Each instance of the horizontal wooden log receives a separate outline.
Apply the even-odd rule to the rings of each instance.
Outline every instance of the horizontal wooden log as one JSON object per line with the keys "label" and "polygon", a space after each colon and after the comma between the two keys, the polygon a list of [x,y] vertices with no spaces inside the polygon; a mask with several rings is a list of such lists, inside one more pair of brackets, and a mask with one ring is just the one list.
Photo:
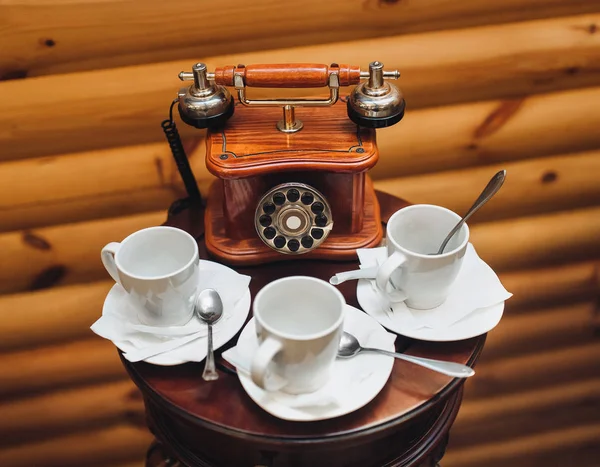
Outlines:
{"label": "horizontal wooden log", "polygon": [[[0,168],[0,230],[6,231],[106,217],[122,216],[151,211],[166,210],[173,201],[187,196],[171,153],[166,142],[144,145],[132,146],[16,161],[4,163]],[[193,140],[187,145],[187,155],[195,175],[200,179],[199,186],[206,191],[211,180],[208,174],[205,163],[205,145]]]}
{"label": "horizontal wooden log", "polygon": [[479,224],[471,226],[471,241],[484,261],[497,271],[501,271],[546,265],[558,262],[583,260],[600,256],[600,207],[589,208],[518,219],[510,219]]}
{"label": "horizontal wooden log", "polygon": [[556,154],[596,149],[600,146],[600,132],[595,130],[600,122],[600,109],[590,104],[600,97],[600,87],[533,96],[527,98],[458,105],[413,111],[398,125],[378,132],[378,146],[383,157],[371,172],[375,178],[384,178],[391,175],[398,176],[484,165]]}
{"label": "horizontal wooden log", "polygon": [[126,378],[126,374],[114,345],[110,342],[95,336],[89,339],[28,350],[0,354],[0,366],[3,370],[0,374],[0,397],[5,397],[25,394],[48,389],[63,388],[77,384],[89,384]]}
{"label": "horizontal wooden log", "polygon": [[[0,171],[0,231],[26,229],[55,224],[165,209],[176,199],[186,195],[167,144],[152,144],[8,162],[3,164]],[[470,223],[600,204],[600,185],[595,174],[600,172],[600,151],[586,152],[480,167],[414,176],[376,180],[376,188],[418,203],[440,204],[460,213],[466,212],[472,203],[474,194],[462,187],[484,187],[491,174],[502,168],[508,171],[507,182],[499,194],[490,201],[489,208],[480,211],[471,219]],[[205,168],[205,144],[189,144],[188,156],[201,189],[205,194],[214,179]],[[420,170],[430,170],[425,164]],[[21,183],[28,178],[29,184]]]}
{"label": "horizontal wooden log", "polygon": [[[473,444],[530,434],[542,427],[552,430],[593,421],[597,418],[600,401],[600,379],[592,379],[505,396],[501,396],[472,401],[468,399],[464,401],[452,431],[452,449]],[[133,420],[135,426],[143,422],[143,404],[132,382],[128,381],[118,382],[57,392],[37,397],[17,400],[0,406],[3,416],[0,420],[0,445],[10,444],[18,439],[20,443],[30,442],[37,437],[53,438],[65,432],[93,428],[101,424],[123,423]]]}
{"label": "horizontal wooden log", "polygon": [[600,292],[600,261],[588,261],[577,263],[567,263],[560,265],[554,265],[550,267],[508,272],[501,274],[500,278],[503,284],[513,295],[508,303],[511,309],[528,310],[533,306],[552,305],[578,300],[586,300],[596,298]]}
{"label": "horizontal wooden log", "polygon": [[[121,191],[101,196],[88,196],[80,198],[73,198],[56,202],[48,201],[41,198],[39,202],[26,205],[14,205],[0,212],[0,232],[5,232],[17,230],[28,230],[55,225],[94,220],[104,218],[132,216],[142,213],[162,210],[166,211],[174,200],[187,196],[183,191],[179,191],[179,187],[165,187],[135,190],[131,192]],[[201,185],[200,189],[206,188]]]}
{"label": "horizontal wooden log", "polygon": [[[157,144],[121,147],[114,149],[93,151],[32,159],[5,163],[1,166],[0,179],[0,210],[5,210],[15,205],[28,205],[41,202],[47,203],[107,195],[124,190],[130,195],[138,191],[163,187],[170,189],[179,182],[179,175],[168,144]],[[188,145],[188,155],[194,169],[201,169],[204,165],[204,144],[196,141]],[[206,168],[199,178],[206,178]],[[20,183],[13,182],[15,178],[20,179]],[[171,193],[172,197],[182,193]]]}
{"label": "horizontal wooden log", "polygon": [[[0,293],[6,293],[43,288],[53,285],[91,281],[106,278],[107,274],[99,260],[99,252],[104,245],[111,241],[119,241],[138,229],[163,223],[166,217],[164,212],[155,212],[124,218],[110,219],[51,227],[30,231],[0,234],[0,261],[5,267],[0,270]],[[477,224],[471,227],[471,239],[482,258],[498,271],[540,266],[555,262],[570,260],[576,261],[591,257],[600,257],[600,246],[597,241],[600,234],[600,207],[513,220],[507,220]]]}
{"label": "horizontal wooden log", "polygon": [[514,316],[510,311],[510,300],[507,304],[507,312],[499,324],[489,335],[483,352],[486,358],[486,362],[496,359],[514,355],[520,355],[574,345],[579,345],[596,340],[600,329],[599,311],[596,298],[588,301],[525,312]]}
{"label": "horizontal wooden log", "polygon": [[[58,287],[39,291],[0,296],[0,351],[5,351],[50,344],[68,340],[80,339],[90,336],[89,326],[98,318],[107,292],[114,283],[110,280]],[[511,314],[517,315],[522,311],[528,313],[531,307],[555,305],[575,300],[592,300],[600,291],[600,279],[597,273],[600,263],[596,262],[585,262],[538,269],[529,269],[501,274],[500,277],[506,288],[514,294],[507,304]],[[492,339],[501,328],[499,326],[489,338]],[[489,341],[486,347],[486,356],[490,345]],[[30,326],[33,321],[39,325]]]}
{"label": "horizontal wooden log", "polygon": [[0,449],[0,464],[4,467],[70,467],[115,465],[119,462],[130,461],[144,458],[146,451],[153,439],[148,430],[135,427],[116,425],[98,430],[93,430],[72,434],[34,443],[29,443]]}
{"label": "horizontal wooden log", "polygon": [[[130,421],[135,424],[143,420],[143,405],[132,382],[126,380],[117,382],[53,392],[48,394],[11,401],[0,406],[0,443],[5,445],[17,440],[27,440],[67,431],[75,431],[80,428],[116,422],[124,423]],[[538,390],[524,395],[518,393],[509,397],[502,395],[496,398],[477,400],[471,403],[469,397],[460,413],[466,420],[462,423],[472,428],[484,419],[489,418],[486,427],[502,412],[506,420],[511,419],[524,407],[531,411],[542,412],[556,397],[589,410],[587,395],[592,387],[598,389],[599,379],[590,382],[564,387]],[[539,338],[533,335],[530,324],[514,317],[506,317],[488,337],[484,351],[485,362],[479,366],[489,365],[491,350],[501,346],[509,351],[504,354],[513,353],[515,344],[523,341],[525,337],[519,326],[525,328],[532,340],[546,337],[549,342],[558,345],[563,336],[556,338],[558,327],[556,323],[563,324],[565,333],[569,334],[571,325],[569,321],[579,322],[580,309],[584,311],[584,317],[589,317],[588,308],[574,305],[572,309],[564,308],[554,311],[554,316],[549,313],[537,312],[532,314],[531,321],[540,325]],[[555,323],[555,329],[548,330],[547,322]],[[483,438],[488,431],[477,428]],[[535,401],[530,407],[528,401]]]}
{"label": "horizontal wooden log", "polygon": [[484,354],[477,365],[477,377],[469,380],[465,385],[465,400],[501,396],[506,396],[513,393],[543,388],[552,385],[559,385],[571,381],[597,377],[600,372],[600,362],[597,357],[600,351],[600,341],[594,343],[550,350],[542,352],[489,361]]}
{"label": "horizontal wooden log", "polygon": [[[0,350],[9,350],[50,344],[77,338],[92,337],[88,327],[99,317],[105,295],[113,284],[110,280],[94,283],[61,287],[33,293],[16,294],[12,296],[0,297],[0,309],[12,311],[2,317],[2,326],[0,332]],[[593,338],[598,326],[595,316],[596,308],[596,301],[588,301],[570,305],[544,309],[517,315],[507,314],[501,323],[489,336],[484,353],[489,358],[535,350],[542,350],[552,346],[577,342],[582,343]],[[508,310],[512,309],[512,299],[508,304]],[[512,291],[518,296],[520,288]],[[519,276],[524,277],[526,273],[521,272]],[[34,321],[37,326],[29,326]],[[545,299],[542,291],[540,298]]]}
{"label": "horizontal wooden log", "polygon": [[[100,316],[103,304],[107,293],[115,283],[111,280],[58,287],[40,291],[0,296],[0,351],[14,350],[22,348],[28,348],[93,336],[89,326]],[[37,323],[33,327],[30,323]]]}
{"label": "horizontal wooden log", "polygon": [[144,407],[141,394],[129,379],[115,382],[55,391],[37,396],[14,400],[0,404],[0,446],[29,442],[36,439],[52,438],[65,433],[71,433],[96,427],[105,427],[110,425],[130,423],[134,426],[144,426]]}
{"label": "horizontal wooden log", "polygon": [[501,396],[472,401],[464,400],[456,421],[452,428],[452,450],[480,443],[495,442],[521,436],[526,436],[537,431],[558,430],[596,421],[600,415],[600,379],[577,381],[563,385],[553,386],[532,391],[521,392],[508,396]]}
{"label": "horizontal wooden log", "polygon": [[504,467],[511,465],[522,467],[531,467],[544,465],[561,466],[593,467],[597,465],[600,448],[598,441],[600,434],[600,423],[593,423],[566,429],[534,434],[514,438],[504,442],[493,442],[455,449],[450,445],[444,458],[444,467],[480,467],[484,465],[488,467]]}
{"label": "horizontal wooden log", "polygon": [[[19,395],[45,390],[68,387],[79,384],[89,384],[126,378],[125,373],[113,344],[95,336],[93,338],[64,344],[40,347],[36,349],[0,354],[0,366],[4,369],[0,376],[0,397]],[[485,352],[477,368],[478,377],[470,380],[466,386],[468,398],[486,397],[543,387],[550,383],[557,384],[567,381],[597,376],[600,366],[597,356],[600,349],[600,342],[525,355],[487,361]]]}
{"label": "horizontal wooden log", "polygon": [[[59,437],[46,441],[21,445],[0,450],[0,460],[5,467],[21,467],[34,465],[42,467],[59,466],[70,466],[89,465],[93,463],[110,462],[110,466],[122,459],[130,459],[142,455],[151,439],[149,434],[140,429],[126,426],[116,426],[100,430]],[[598,429],[585,425],[579,427],[522,437],[498,443],[491,443],[481,447],[468,447],[457,449],[450,449],[444,462],[450,465],[469,466],[481,465],[482,456],[485,452],[489,457],[484,459],[503,459],[505,462],[513,456],[527,457],[528,453],[538,456],[554,449],[570,452],[577,448],[584,448],[597,444]],[[496,448],[500,443],[503,449]]]}
{"label": "horizontal wooden log", "polygon": [[108,277],[100,261],[100,252],[103,246],[112,241],[120,241],[133,232],[139,229],[162,224],[166,219],[166,212],[154,212],[133,216],[50,227],[33,231],[14,232],[0,235],[0,263],[4,265],[0,272],[0,293],[23,290],[34,290],[60,283],[84,282]]}
{"label": "horizontal wooden log", "polygon": [[590,399],[595,402],[600,396],[600,378],[594,378],[574,381],[570,383],[561,385],[550,385],[535,390],[519,392],[508,395],[499,395],[487,398],[474,400],[464,400],[456,421],[457,425],[474,429],[486,420],[496,417],[502,417],[509,418],[523,411],[555,407],[559,407],[558,400],[567,403],[571,401],[581,401],[586,402]]}
{"label": "horizontal wooden log", "polygon": [[[403,198],[415,204],[438,204],[461,214],[467,212],[479,190],[485,186],[493,174],[502,169],[507,170],[507,177],[502,189],[487,205],[469,220],[470,224],[485,221],[596,205],[600,204],[600,185],[597,174],[600,173],[600,151],[586,152],[478,167],[397,178],[376,180],[376,188]],[[418,169],[424,171],[429,168],[423,166]]]}
{"label": "horizontal wooden log", "polygon": [[[57,71],[65,72],[85,68],[95,68],[134,63],[155,62],[170,57],[202,56],[207,53],[218,54],[268,48],[274,45],[285,47],[413,32],[516,21],[595,11],[600,5],[596,0],[528,0],[510,1],[490,0],[484,3],[473,0],[462,1],[459,6],[439,0],[424,0],[415,6],[400,2],[367,2],[334,0],[326,4],[315,0],[306,1],[290,16],[288,7],[263,0],[249,4],[239,0],[228,3],[226,11],[218,4],[205,6],[201,9],[191,0],[179,0],[167,6],[157,2],[146,2],[144,6],[114,1],[95,3],[82,0],[32,6],[25,2],[12,2],[0,5],[0,17],[7,18],[0,36],[0,41],[12,45],[0,54],[0,75],[6,78]],[[61,22],[47,21],[49,14],[60,16]]]}
{"label": "horizontal wooden log", "polygon": [[[358,63],[363,67],[375,57],[391,68],[400,68],[404,74],[400,82],[410,108],[405,121],[394,127],[380,132],[384,149],[398,158],[398,166],[406,169],[391,174],[414,173],[409,161],[420,160],[423,152],[431,152],[437,162],[429,167],[448,168],[464,158],[459,166],[559,152],[590,149],[600,112],[591,104],[597,97],[576,94],[547,99],[513,100],[498,103],[495,99],[599,84],[600,38],[590,26],[600,22],[597,14],[542,21],[385,39],[216,57],[193,54],[186,60],[10,81],[0,83],[3,111],[0,115],[0,126],[11,130],[0,133],[0,156],[3,160],[132,144],[164,141],[159,124],[167,115],[167,108],[180,86],[177,75],[203,56],[211,68],[226,63],[253,63],[317,61]],[[414,109],[425,106],[458,103],[466,100],[493,100],[473,107],[460,107],[421,116]],[[558,132],[549,132],[540,142],[539,128],[561,128]],[[198,130],[181,125],[184,135],[198,134]],[[52,115],[42,126],[34,124],[41,115]],[[31,93],[31,88],[44,89],[45,93]],[[29,96],[36,105],[25,105]],[[253,90],[257,97],[263,95],[260,90]]]}

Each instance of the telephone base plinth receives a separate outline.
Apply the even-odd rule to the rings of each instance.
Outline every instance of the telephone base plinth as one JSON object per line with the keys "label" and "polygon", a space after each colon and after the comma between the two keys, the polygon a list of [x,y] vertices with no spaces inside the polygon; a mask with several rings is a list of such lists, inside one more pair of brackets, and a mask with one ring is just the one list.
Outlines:
{"label": "telephone base plinth", "polygon": [[340,261],[356,259],[356,249],[374,247],[380,244],[383,235],[380,216],[380,209],[370,177],[365,177],[364,210],[362,229],[355,233],[337,233],[335,226],[323,244],[314,250],[302,255],[283,254],[265,245],[256,234],[249,238],[238,239],[227,236],[225,217],[223,210],[223,195],[222,180],[216,180],[211,187],[205,214],[205,242],[209,254],[223,264],[246,266],[282,261],[321,259]]}

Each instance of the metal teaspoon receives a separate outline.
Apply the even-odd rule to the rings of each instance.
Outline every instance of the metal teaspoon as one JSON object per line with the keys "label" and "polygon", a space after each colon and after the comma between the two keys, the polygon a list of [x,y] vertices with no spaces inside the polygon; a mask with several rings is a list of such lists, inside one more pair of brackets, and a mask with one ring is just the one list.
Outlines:
{"label": "metal teaspoon", "polygon": [[356,337],[349,333],[344,331],[341,338],[338,348],[338,352],[337,356],[340,358],[351,358],[361,352],[375,352],[401,359],[424,367],[437,372],[445,374],[452,377],[465,378],[475,375],[474,370],[469,366],[453,362],[444,361],[412,356],[404,354],[392,352],[380,349],[361,347]]}
{"label": "metal teaspoon", "polygon": [[458,231],[471,215],[477,211],[498,192],[504,182],[506,174],[506,170],[501,170],[494,175],[475,202],[464,216],[450,232],[441,245],[437,253],[438,255],[443,253],[444,250],[450,240],[454,235]]}
{"label": "metal teaspoon", "polygon": [[194,301],[194,311],[198,317],[208,325],[208,350],[204,369],[202,377],[206,381],[213,381],[218,379],[218,373],[216,372],[213,349],[212,325],[218,321],[222,317],[223,311],[223,304],[219,294],[213,289],[205,289],[198,294]]}

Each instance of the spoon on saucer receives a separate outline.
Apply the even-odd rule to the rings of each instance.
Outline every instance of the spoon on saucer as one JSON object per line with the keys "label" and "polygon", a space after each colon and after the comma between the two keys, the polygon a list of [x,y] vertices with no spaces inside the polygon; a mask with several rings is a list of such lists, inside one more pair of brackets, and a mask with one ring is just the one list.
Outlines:
{"label": "spoon on saucer", "polygon": [[355,336],[349,333],[344,331],[341,338],[338,348],[338,357],[343,359],[347,358],[351,358],[362,352],[372,352],[379,353],[410,362],[424,367],[437,372],[445,374],[452,377],[462,378],[466,378],[474,375],[475,373],[471,367],[458,363],[413,356],[400,353],[390,352],[385,350],[379,349],[362,347]]}
{"label": "spoon on saucer", "polygon": [[504,182],[506,174],[506,170],[501,170],[494,175],[471,207],[464,216],[450,232],[442,243],[436,254],[442,254],[449,241],[468,219],[494,196],[500,189]]}
{"label": "spoon on saucer", "polygon": [[208,327],[208,349],[205,366],[202,377],[206,381],[213,381],[218,379],[218,375],[215,366],[213,347],[212,325],[218,321],[223,316],[223,304],[220,295],[213,289],[204,289],[196,297],[194,301],[194,311],[199,319],[207,323]]}

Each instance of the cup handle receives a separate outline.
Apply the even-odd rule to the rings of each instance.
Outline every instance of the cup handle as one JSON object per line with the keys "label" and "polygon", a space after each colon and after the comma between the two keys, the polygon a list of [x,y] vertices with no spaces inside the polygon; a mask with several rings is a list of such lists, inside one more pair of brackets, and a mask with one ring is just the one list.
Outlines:
{"label": "cup handle", "polygon": [[115,260],[115,256],[121,244],[117,242],[111,242],[104,247],[101,252],[101,259],[103,264],[105,268],[109,274],[116,282],[120,284],[117,267]]}
{"label": "cup handle", "polygon": [[396,250],[379,268],[376,278],[376,284],[379,290],[386,294],[391,301],[400,302],[407,299],[405,292],[399,290],[395,290],[391,292],[387,292],[387,285],[389,282],[394,271],[403,265],[407,260],[406,256]]}
{"label": "cup handle", "polygon": [[269,383],[267,375],[268,366],[276,355],[281,351],[282,347],[281,341],[269,336],[261,343],[252,361],[251,368],[251,377],[253,382],[262,389],[269,391],[274,391],[282,388],[285,384],[283,379],[279,378],[279,381],[274,385]]}

